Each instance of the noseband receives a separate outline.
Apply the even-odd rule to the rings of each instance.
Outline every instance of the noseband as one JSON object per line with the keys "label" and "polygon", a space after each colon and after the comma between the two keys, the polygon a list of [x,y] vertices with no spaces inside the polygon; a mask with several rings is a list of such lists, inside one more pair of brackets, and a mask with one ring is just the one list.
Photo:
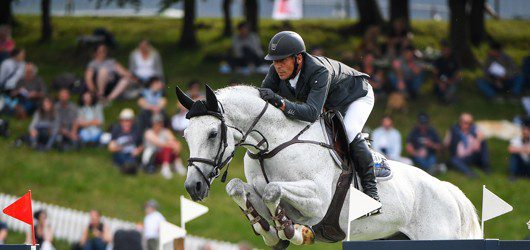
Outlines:
{"label": "noseband", "polygon": [[[268,142],[261,132],[254,130],[255,125],[256,125],[265,113],[269,105],[267,101],[259,115],[255,119],[249,128],[244,134],[240,129],[226,124],[223,114],[225,113],[221,103],[219,103],[222,111],[218,112],[208,111],[205,115],[210,115],[220,120],[221,122],[221,141],[217,150],[216,156],[213,160],[204,158],[194,157],[190,157],[188,160],[188,167],[193,166],[200,174],[206,182],[209,190],[213,180],[219,176],[222,169],[226,166],[228,166],[223,174],[221,181],[225,182],[227,177],[229,165],[235,153],[235,148],[225,160],[223,160],[228,145],[227,140],[227,131],[229,127],[238,131],[242,136],[241,140],[235,144],[235,147],[242,146],[252,146],[258,149],[261,145],[266,144],[266,149],[267,151],[269,146]],[[246,144],[245,141],[248,135],[253,132],[259,133],[262,139],[257,145]],[[197,162],[203,163],[213,167],[213,169],[207,176],[195,163]]]}

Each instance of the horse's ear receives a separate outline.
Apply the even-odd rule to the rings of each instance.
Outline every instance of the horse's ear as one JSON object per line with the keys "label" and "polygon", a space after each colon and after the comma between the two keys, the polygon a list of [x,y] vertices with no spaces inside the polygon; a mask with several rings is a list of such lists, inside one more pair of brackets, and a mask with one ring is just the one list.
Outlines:
{"label": "horse's ear", "polygon": [[208,111],[219,112],[218,102],[216,96],[214,92],[209,85],[206,84],[206,103]]}
{"label": "horse's ear", "polygon": [[189,97],[177,86],[176,89],[176,93],[177,97],[180,102],[186,109],[190,110],[194,103],[194,101]]}

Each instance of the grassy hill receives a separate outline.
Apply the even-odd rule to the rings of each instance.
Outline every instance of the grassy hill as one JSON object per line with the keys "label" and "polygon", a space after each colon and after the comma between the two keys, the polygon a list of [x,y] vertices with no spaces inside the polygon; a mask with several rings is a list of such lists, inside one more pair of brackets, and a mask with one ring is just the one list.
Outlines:
{"label": "grassy hill", "polygon": [[[34,199],[81,210],[98,209],[105,215],[138,222],[143,219],[142,204],[147,200],[153,198],[159,201],[162,212],[170,222],[179,223],[178,197],[186,194],[183,185],[184,177],[165,180],[161,176],[140,174],[134,177],[120,175],[111,162],[110,155],[105,149],[84,149],[78,152],[50,152],[44,153],[34,152],[25,147],[17,148],[12,147],[13,140],[27,131],[27,121],[12,121],[12,136],[8,139],[0,139],[0,192],[19,195],[32,188]],[[169,114],[176,109],[173,87],[177,84],[182,85],[194,78],[217,88],[224,86],[233,77],[244,83],[258,85],[263,76],[255,75],[247,77],[217,74],[217,62],[210,58],[226,53],[230,47],[230,39],[220,38],[222,21],[217,19],[200,19],[198,35],[201,48],[192,50],[180,49],[177,44],[180,28],[180,20],[152,18],[54,18],[54,42],[47,44],[38,44],[40,23],[37,16],[18,17],[21,24],[14,34],[17,44],[27,50],[27,60],[38,64],[39,72],[48,82],[61,72],[72,72],[81,75],[89,59],[90,51],[76,50],[76,36],[90,34],[96,27],[105,27],[114,33],[120,47],[110,53],[126,66],[128,55],[141,38],[149,38],[161,53],[168,82]],[[489,140],[494,173],[489,176],[480,175],[478,179],[470,180],[453,171],[439,177],[457,185],[464,191],[479,210],[481,206],[481,189],[484,184],[515,207],[513,212],[486,223],[486,237],[505,239],[522,239],[529,234],[525,224],[530,214],[529,180],[507,181],[507,141]],[[422,110],[431,114],[433,124],[441,134],[454,122],[462,111],[472,112],[477,119],[510,119],[523,111],[518,104],[496,104],[483,100],[475,87],[473,79],[480,75],[480,70],[464,71],[464,81],[460,89],[460,102],[453,106],[442,106],[435,102],[430,94],[430,81],[423,85],[424,95],[411,105],[408,113],[394,114],[396,126],[405,136],[413,126],[416,114]],[[237,206],[224,192],[225,184],[215,181],[209,198],[203,203],[211,208],[209,213],[186,225],[190,234],[234,242],[246,241],[259,248],[265,247],[260,237],[254,236],[247,221]],[[301,33],[309,47],[316,45],[323,46],[331,57],[338,56],[344,51],[353,51],[360,41],[357,37],[344,38],[337,33],[340,28],[351,23],[344,21],[300,21],[293,23],[294,29]],[[506,50],[519,63],[530,51],[530,21],[488,21],[487,29],[497,39],[506,44]],[[418,48],[438,47],[438,41],[447,34],[447,24],[442,22],[422,21],[413,23],[414,41]],[[114,122],[120,110],[125,107],[138,107],[134,101],[114,102],[105,112],[107,123]],[[261,27],[262,43],[267,44],[270,37],[279,30],[280,22],[263,21]],[[376,127],[384,111],[385,102],[378,102],[367,125]],[[236,177],[243,178],[241,149],[232,164],[230,178]],[[318,244],[309,249],[339,249],[341,244],[329,245]],[[483,46],[475,50],[479,59],[485,58],[487,47]],[[22,237],[14,235],[10,242],[19,241]],[[67,247],[61,243],[60,249]]]}

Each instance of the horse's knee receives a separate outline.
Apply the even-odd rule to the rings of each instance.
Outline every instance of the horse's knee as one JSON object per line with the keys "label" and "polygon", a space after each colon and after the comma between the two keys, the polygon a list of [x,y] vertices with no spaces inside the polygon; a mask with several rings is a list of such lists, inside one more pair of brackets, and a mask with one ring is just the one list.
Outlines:
{"label": "horse's knee", "polygon": [[269,204],[274,203],[279,203],[279,200],[281,196],[281,187],[277,184],[273,183],[269,183],[265,188],[263,194],[263,200],[264,202]]}
{"label": "horse's knee", "polygon": [[245,192],[244,188],[244,184],[242,180],[237,178],[233,178],[226,186],[226,191],[228,195],[232,197],[239,196],[243,196]]}

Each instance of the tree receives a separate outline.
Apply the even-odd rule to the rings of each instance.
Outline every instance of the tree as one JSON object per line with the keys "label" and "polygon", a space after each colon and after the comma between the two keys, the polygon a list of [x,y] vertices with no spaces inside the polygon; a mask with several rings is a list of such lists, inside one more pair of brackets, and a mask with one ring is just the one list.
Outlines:
{"label": "tree", "polygon": [[245,0],[244,3],[244,13],[246,20],[249,24],[252,31],[258,33],[258,22],[259,18],[258,5],[258,1],[256,0]]}
{"label": "tree", "polygon": [[353,34],[360,34],[364,33],[369,26],[374,25],[380,25],[384,22],[378,5],[376,0],[356,0],[356,3],[359,16],[359,21],[352,29]]}
{"label": "tree", "polygon": [[46,42],[51,40],[52,34],[52,28],[50,10],[51,0],[41,0],[41,35],[40,42]]}
{"label": "tree", "polygon": [[195,0],[184,0],[184,15],[183,26],[180,41],[179,43],[182,47],[189,48],[197,46],[196,32],[195,25],[195,13],[196,5]]}
{"label": "tree", "polygon": [[16,24],[12,12],[12,3],[15,1],[11,0],[0,0],[0,25],[5,24],[13,26],[17,25]]}
{"label": "tree", "polygon": [[222,3],[223,15],[224,19],[224,23],[223,36],[228,37],[230,37],[232,34],[232,25],[231,12],[231,8],[230,10],[232,0],[223,0]]}
{"label": "tree", "polygon": [[390,24],[392,24],[395,20],[402,19],[404,22],[407,28],[410,28],[410,22],[409,5],[409,1],[407,0],[390,0]]}
{"label": "tree", "polygon": [[470,36],[470,40],[473,45],[476,46],[480,45],[485,39],[487,37],[485,29],[484,17],[485,7],[485,0],[471,0],[471,6],[469,14]]}
{"label": "tree", "polygon": [[460,64],[464,67],[470,68],[476,66],[476,60],[471,49],[469,44],[470,28],[467,18],[466,11],[466,6],[469,0],[448,0],[449,7],[450,11],[450,41],[455,55]]}

